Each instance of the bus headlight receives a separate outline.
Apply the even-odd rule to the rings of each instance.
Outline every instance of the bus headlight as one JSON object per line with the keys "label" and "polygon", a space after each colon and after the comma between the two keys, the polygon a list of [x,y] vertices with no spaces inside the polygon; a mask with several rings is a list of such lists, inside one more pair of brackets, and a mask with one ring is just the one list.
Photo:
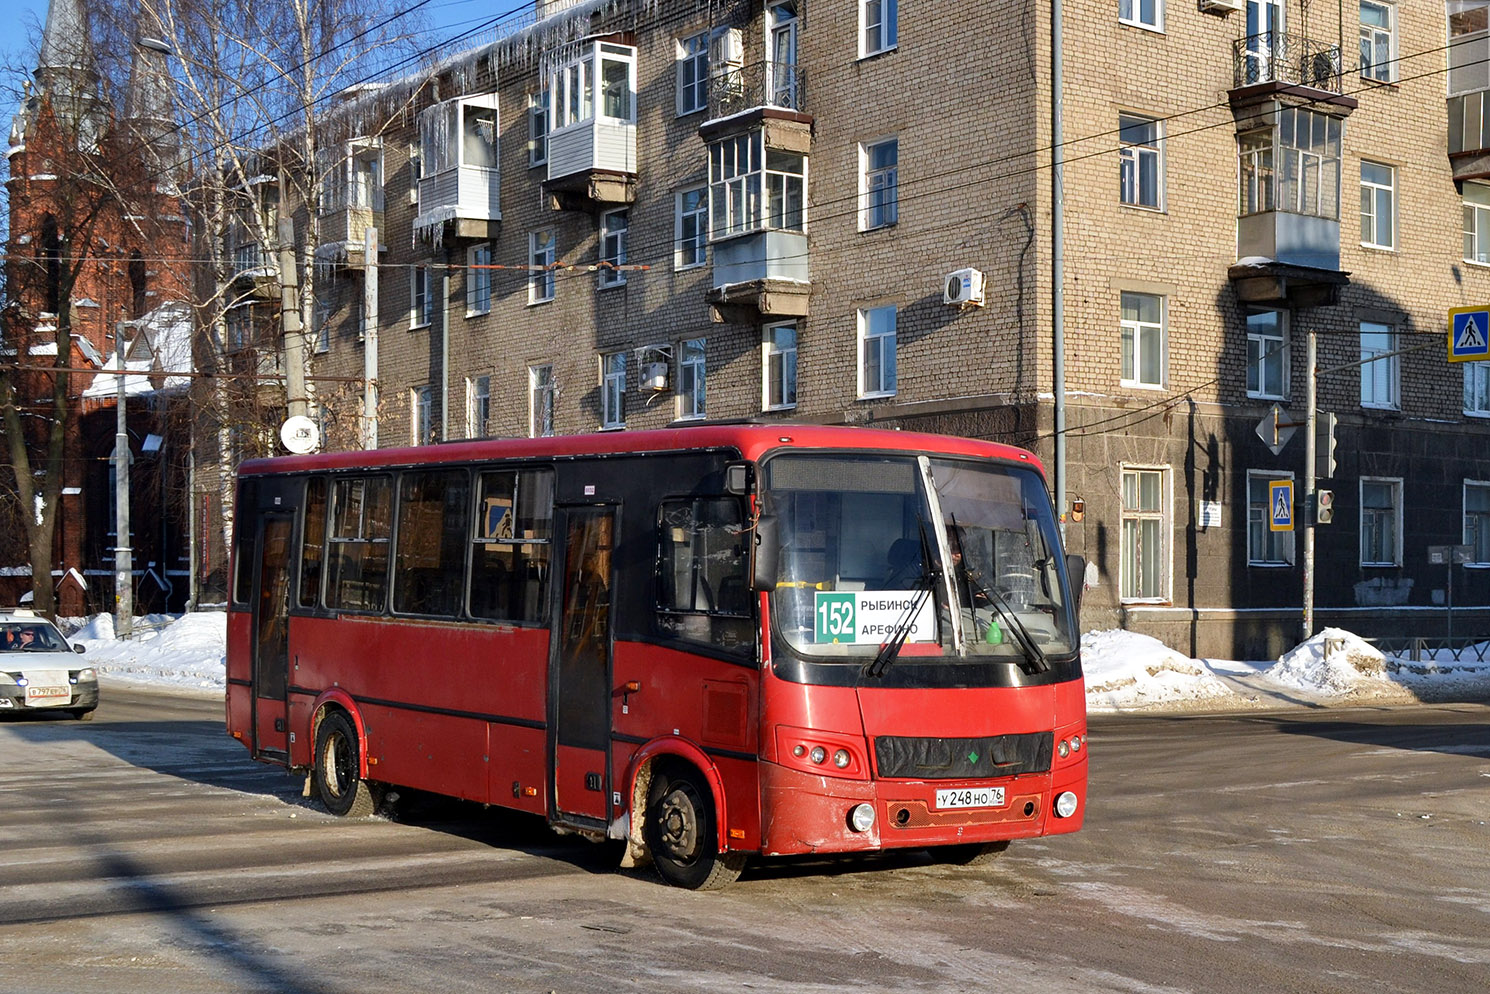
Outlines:
{"label": "bus headlight", "polygon": [[851,761],[850,753],[845,749],[839,749],[834,753],[833,760],[835,766],[841,769],[847,768]]}
{"label": "bus headlight", "polygon": [[815,764],[822,764],[826,758],[826,750],[821,746],[814,746],[811,750],[809,756],[810,760]]}
{"label": "bus headlight", "polygon": [[1057,816],[1063,818],[1069,818],[1076,813],[1078,806],[1078,798],[1073,792],[1064,791],[1055,800],[1054,809]]}
{"label": "bus headlight", "polygon": [[849,811],[849,827],[856,832],[866,832],[874,825],[874,810],[871,804],[865,802],[857,805]]}

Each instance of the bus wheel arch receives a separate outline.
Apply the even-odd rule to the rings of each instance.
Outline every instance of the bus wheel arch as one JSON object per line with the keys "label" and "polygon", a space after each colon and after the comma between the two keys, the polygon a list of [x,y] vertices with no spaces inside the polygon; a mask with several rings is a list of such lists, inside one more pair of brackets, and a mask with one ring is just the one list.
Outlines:
{"label": "bus wheel arch", "polygon": [[634,830],[628,842],[628,856],[637,852],[637,834],[641,839],[646,855],[666,882],[686,889],[709,890],[725,886],[739,876],[746,858],[744,853],[725,849],[723,793],[713,764],[701,763],[667,752],[650,758],[638,768],[633,791],[633,830],[640,814],[640,832]]}
{"label": "bus wheel arch", "polygon": [[329,704],[318,708],[314,723],[311,781],[316,794],[328,811],[341,817],[366,817],[376,810],[380,791],[365,778],[365,747],[360,725],[353,713],[340,706]]}

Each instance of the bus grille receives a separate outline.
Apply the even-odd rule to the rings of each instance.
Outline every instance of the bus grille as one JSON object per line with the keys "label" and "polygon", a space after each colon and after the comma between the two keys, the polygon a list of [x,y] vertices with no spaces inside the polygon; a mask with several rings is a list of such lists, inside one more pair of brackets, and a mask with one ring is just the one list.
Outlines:
{"label": "bus grille", "polygon": [[986,778],[1050,771],[1053,751],[1053,732],[1039,732],[974,738],[906,737],[881,736],[874,740],[879,777],[938,780]]}

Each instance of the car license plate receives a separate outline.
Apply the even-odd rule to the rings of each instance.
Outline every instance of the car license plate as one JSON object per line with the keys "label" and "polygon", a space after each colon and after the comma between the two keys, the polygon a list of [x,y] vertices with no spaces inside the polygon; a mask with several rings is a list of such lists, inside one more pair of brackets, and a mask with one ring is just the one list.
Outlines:
{"label": "car license plate", "polygon": [[68,685],[31,685],[26,688],[26,702],[28,706],[37,707],[51,706],[69,703],[71,696],[71,691]]}
{"label": "car license plate", "polygon": [[1001,787],[983,787],[985,788],[941,789],[936,791],[936,809],[999,807],[1005,804],[1005,789]]}

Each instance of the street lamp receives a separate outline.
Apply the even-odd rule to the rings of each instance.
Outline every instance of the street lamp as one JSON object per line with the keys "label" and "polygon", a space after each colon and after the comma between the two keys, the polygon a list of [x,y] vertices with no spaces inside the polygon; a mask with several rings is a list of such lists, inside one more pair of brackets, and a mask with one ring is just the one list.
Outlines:
{"label": "street lamp", "polygon": [[132,634],[132,549],[130,545],[130,488],[129,469],[131,460],[126,423],[126,386],[124,344],[124,322],[117,322],[115,328],[117,384],[116,401],[116,436],[114,453],[116,538],[115,556],[116,612],[116,637],[127,638]]}

